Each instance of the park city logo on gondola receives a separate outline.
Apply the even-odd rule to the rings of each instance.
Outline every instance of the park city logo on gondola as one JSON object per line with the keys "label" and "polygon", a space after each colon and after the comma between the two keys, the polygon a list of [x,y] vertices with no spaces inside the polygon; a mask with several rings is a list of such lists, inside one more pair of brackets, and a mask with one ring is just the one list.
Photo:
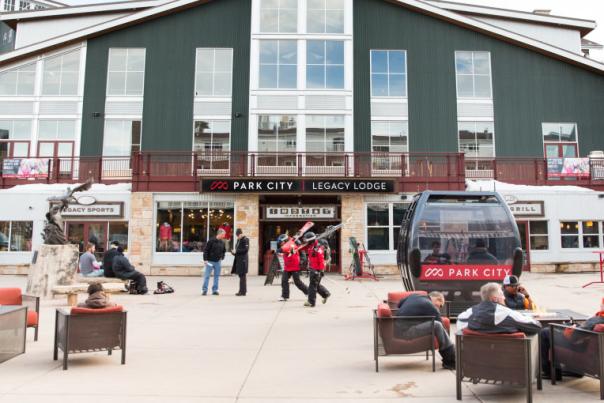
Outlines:
{"label": "park city logo on gondola", "polygon": [[385,193],[390,193],[394,192],[394,181],[390,180],[357,180],[353,179],[347,180],[317,179],[308,180],[286,179],[279,180],[255,179],[203,179],[200,186],[201,192],[216,193],[255,193],[253,192],[271,193],[370,193],[378,192]]}

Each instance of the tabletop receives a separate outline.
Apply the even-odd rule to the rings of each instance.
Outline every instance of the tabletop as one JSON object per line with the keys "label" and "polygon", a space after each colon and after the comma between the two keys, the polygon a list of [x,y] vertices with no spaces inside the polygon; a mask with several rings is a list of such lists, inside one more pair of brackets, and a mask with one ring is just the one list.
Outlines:
{"label": "tabletop", "polygon": [[16,311],[21,309],[25,310],[26,308],[26,306],[18,305],[0,305],[0,315]]}
{"label": "tabletop", "polygon": [[540,311],[527,311],[529,310],[520,311],[523,315],[527,315],[544,324],[555,323],[561,323],[571,321],[578,321],[580,322],[585,321],[590,317],[583,314],[567,309],[548,309],[544,312]]}

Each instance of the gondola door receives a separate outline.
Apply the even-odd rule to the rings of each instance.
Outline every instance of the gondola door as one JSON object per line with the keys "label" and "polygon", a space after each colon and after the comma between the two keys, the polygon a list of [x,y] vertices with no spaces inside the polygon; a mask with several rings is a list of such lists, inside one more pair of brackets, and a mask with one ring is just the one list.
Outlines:
{"label": "gondola door", "polygon": [[528,221],[517,221],[517,224],[520,236],[522,251],[523,249],[523,271],[530,271],[530,249],[529,240],[530,238]]}

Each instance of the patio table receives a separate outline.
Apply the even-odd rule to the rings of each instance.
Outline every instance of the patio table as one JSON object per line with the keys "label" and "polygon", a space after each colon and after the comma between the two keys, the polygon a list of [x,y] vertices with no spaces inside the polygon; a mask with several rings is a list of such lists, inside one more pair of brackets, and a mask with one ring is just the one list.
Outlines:
{"label": "patio table", "polygon": [[2,305],[0,308],[0,363],[1,363],[25,352],[26,338],[27,312],[27,307],[23,306],[18,306]]}

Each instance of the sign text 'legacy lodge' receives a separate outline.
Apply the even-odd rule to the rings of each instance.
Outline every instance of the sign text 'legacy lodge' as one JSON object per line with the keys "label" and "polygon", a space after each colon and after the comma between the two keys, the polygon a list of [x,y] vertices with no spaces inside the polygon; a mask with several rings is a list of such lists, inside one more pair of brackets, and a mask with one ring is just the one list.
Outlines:
{"label": "sign text 'legacy lodge'", "polygon": [[255,179],[251,180],[221,179],[205,179],[201,181],[201,192],[224,193],[238,193],[261,192],[288,193],[292,192],[301,193],[347,193],[376,192],[389,193],[394,192],[394,181],[390,180],[298,180],[294,179],[272,180]]}

